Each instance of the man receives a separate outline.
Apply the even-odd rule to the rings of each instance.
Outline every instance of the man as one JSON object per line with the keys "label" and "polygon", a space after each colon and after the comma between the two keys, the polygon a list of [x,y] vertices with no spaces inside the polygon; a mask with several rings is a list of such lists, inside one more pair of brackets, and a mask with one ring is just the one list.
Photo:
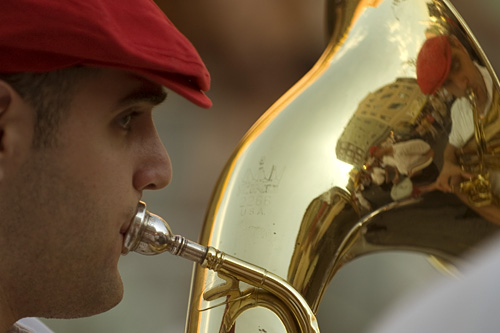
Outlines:
{"label": "man", "polygon": [[[438,36],[429,38],[425,41],[417,57],[417,82],[424,94],[440,94],[451,95],[456,98],[451,109],[452,128],[449,137],[449,141],[444,151],[443,158],[443,167],[437,180],[425,190],[440,190],[444,192],[455,192],[459,198],[485,218],[495,223],[500,223],[500,208],[494,204],[478,207],[470,204],[466,195],[458,190],[461,182],[475,176],[460,167],[457,157],[468,144],[475,152],[474,124],[472,107],[467,97],[468,92],[472,92],[476,98],[476,107],[480,117],[485,118],[489,139],[497,133],[498,123],[493,123],[498,113],[498,97],[493,88],[493,81],[487,70],[472,60],[463,44],[454,36]],[[500,193],[500,184],[498,174],[491,172],[492,191],[497,197]]]}
{"label": "man", "polygon": [[410,140],[399,142],[386,146],[373,146],[370,150],[370,155],[381,161],[384,166],[394,168],[396,175],[393,181],[394,183],[398,183],[402,175],[410,178],[418,174],[422,173],[422,170],[429,166],[433,160],[434,152],[428,143],[420,139],[414,139]]}
{"label": "man", "polygon": [[84,1],[32,0],[4,0],[0,6],[0,265],[0,332],[23,331],[15,322],[24,317],[76,318],[104,312],[120,302],[123,292],[122,282],[117,268],[124,237],[144,190],[158,189],[167,185],[171,178],[170,160],[157,134],[151,116],[152,109],[167,97],[163,87],[171,89],[202,107],[210,107],[211,102],[203,92],[209,89],[209,74],[194,48],[178,31],[151,0],[88,0]]}

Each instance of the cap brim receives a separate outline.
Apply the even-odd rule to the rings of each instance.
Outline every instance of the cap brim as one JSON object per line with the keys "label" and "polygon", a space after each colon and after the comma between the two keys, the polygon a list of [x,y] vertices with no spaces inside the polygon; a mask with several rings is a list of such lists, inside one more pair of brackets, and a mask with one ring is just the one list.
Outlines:
{"label": "cap brim", "polygon": [[175,92],[197,105],[203,108],[209,108],[212,106],[212,102],[206,95],[202,90],[198,90],[196,85],[191,83],[181,76],[178,78],[173,75],[165,76],[167,75],[157,75],[153,73],[149,72],[145,72],[135,71],[136,73],[141,75],[153,81],[158,83]]}

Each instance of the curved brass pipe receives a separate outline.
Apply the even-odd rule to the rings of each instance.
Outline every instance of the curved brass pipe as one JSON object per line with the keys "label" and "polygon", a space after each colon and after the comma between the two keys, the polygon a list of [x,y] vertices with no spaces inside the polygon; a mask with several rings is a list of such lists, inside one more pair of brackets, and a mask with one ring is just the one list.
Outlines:
{"label": "curved brass pipe", "polygon": [[[274,313],[279,319],[281,321],[288,332],[300,332],[295,318],[287,305],[274,295],[260,288],[250,288],[241,292],[238,290],[234,292],[239,296],[235,297],[228,296],[227,300],[223,305],[227,306],[223,318],[220,332],[223,333],[229,332],[234,326],[237,318],[247,310],[260,307],[268,309]],[[204,294],[204,298],[207,300],[211,300],[215,299],[207,296],[210,291]],[[231,278],[219,276],[226,281],[230,279],[237,283],[237,281]],[[209,310],[210,309],[204,309],[201,311]],[[217,294],[215,298],[220,297]]]}
{"label": "curved brass pipe", "polygon": [[[224,253],[212,247],[205,247],[178,235],[173,235],[169,226],[162,218],[154,214],[148,213],[145,202],[140,202],[136,215],[126,234],[122,252],[126,254],[131,251],[146,255],[154,255],[167,252],[198,263],[202,267],[215,271],[221,276],[227,277],[226,281],[231,279],[237,283],[241,281],[265,290],[280,302],[275,303],[271,302],[271,296],[264,297],[262,302],[253,303],[255,305],[260,304],[272,310],[283,320],[288,332],[318,333],[319,329],[316,318],[303,297],[288,283],[278,276],[264,269]],[[226,332],[230,329],[235,319],[243,310],[234,311],[231,319],[224,325]],[[212,292],[210,298],[226,296],[227,292]],[[227,287],[223,286],[217,290],[223,290]],[[246,303],[244,308],[248,308],[250,304]],[[287,308],[290,314],[284,314]],[[230,288],[226,291],[235,290]]]}

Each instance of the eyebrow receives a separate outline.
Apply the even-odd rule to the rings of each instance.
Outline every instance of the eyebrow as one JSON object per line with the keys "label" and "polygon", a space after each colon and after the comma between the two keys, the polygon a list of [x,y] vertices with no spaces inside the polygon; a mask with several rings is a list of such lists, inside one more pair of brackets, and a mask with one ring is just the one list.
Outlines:
{"label": "eyebrow", "polygon": [[161,104],[167,97],[167,93],[162,86],[143,85],[135,89],[126,95],[118,101],[117,106],[120,108],[122,108],[136,104],[145,103],[152,104],[150,105],[155,106]]}

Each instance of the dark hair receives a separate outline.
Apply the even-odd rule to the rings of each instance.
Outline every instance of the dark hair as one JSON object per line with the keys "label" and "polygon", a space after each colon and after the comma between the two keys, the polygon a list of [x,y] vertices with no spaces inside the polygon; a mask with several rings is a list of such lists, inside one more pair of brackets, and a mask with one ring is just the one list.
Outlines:
{"label": "dark hair", "polygon": [[41,73],[32,73],[28,72],[24,73],[4,74],[0,73],[0,79],[7,83],[29,104],[35,109],[35,123],[33,145],[34,148],[39,148],[53,146],[57,143],[57,134],[58,126],[69,108],[72,100],[76,91],[76,87],[78,82],[95,70],[87,67],[73,67],[54,71]]}

